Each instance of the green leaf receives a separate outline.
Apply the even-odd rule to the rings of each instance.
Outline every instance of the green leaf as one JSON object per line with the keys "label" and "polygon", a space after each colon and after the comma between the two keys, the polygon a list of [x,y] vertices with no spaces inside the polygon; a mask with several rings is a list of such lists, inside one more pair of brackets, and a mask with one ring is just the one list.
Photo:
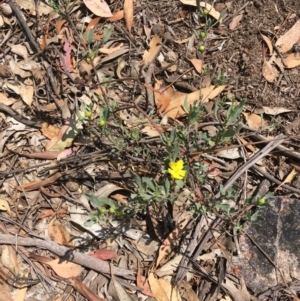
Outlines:
{"label": "green leaf", "polygon": [[104,44],[110,39],[112,32],[109,28],[104,28],[104,34],[102,42],[102,44]]}
{"label": "green leaf", "polygon": [[223,135],[223,142],[227,142],[231,140],[234,137],[235,133],[236,133],[234,129],[230,128],[231,129],[226,130]]}
{"label": "green leaf", "polygon": [[168,178],[166,178],[165,183],[165,188],[167,195],[170,193],[170,180],[169,182]]}
{"label": "green leaf", "polygon": [[143,187],[141,178],[131,170],[129,170],[130,173],[133,178],[137,184],[139,188],[142,188]]}
{"label": "green leaf", "polygon": [[115,204],[113,200],[109,198],[103,197],[99,197],[92,195],[85,194],[86,198],[96,207],[101,207],[102,205],[115,206]]}
{"label": "green leaf", "polygon": [[233,103],[229,108],[227,113],[227,117],[226,124],[229,125],[234,124],[237,119],[241,113],[242,113],[245,102],[244,100],[237,105],[235,107]]}
{"label": "green leaf", "polygon": [[179,147],[177,143],[175,145],[174,143],[173,156],[173,161],[176,161],[177,156],[178,158],[179,152]]}
{"label": "green leaf", "polygon": [[176,185],[180,188],[183,188],[184,186],[184,182],[181,180],[175,180]]}
{"label": "green leaf", "polygon": [[152,191],[155,191],[155,187],[151,179],[147,177],[143,177],[142,179],[143,183],[146,183],[151,190],[152,188]]}
{"label": "green leaf", "polygon": [[93,40],[94,31],[92,28],[90,31],[89,29],[86,33],[86,42],[89,46],[91,44]]}

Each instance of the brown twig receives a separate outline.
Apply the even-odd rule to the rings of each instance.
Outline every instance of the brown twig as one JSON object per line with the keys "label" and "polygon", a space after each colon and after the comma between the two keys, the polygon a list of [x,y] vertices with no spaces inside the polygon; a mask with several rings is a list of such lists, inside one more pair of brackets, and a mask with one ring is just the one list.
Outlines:
{"label": "brown twig", "polygon": [[[110,275],[110,270],[109,263],[105,261],[98,259],[92,257],[87,255],[58,244],[52,241],[34,238],[26,237],[18,237],[16,241],[15,235],[1,234],[0,237],[0,244],[15,245],[16,243],[20,246],[29,246],[36,247],[48,250],[53,253],[59,256],[64,260],[70,261],[85,267],[96,271],[106,275],[106,276]],[[135,280],[134,272],[118,267],[114,267],[113,270],[114,275],[123,277],[130,280]]]}
{"label": "brown twig", "polygon": [[261,174],[266,178],[272,182],[278,185],[281,185],[281,187],[292,192],[296,193],[300,195],[300,189],[298,189],[294,187],[284,184],[281,183],[283,182],[275,178],[268,173],[263,170],[256,165],[255,164],[252,168],[256,171]]}

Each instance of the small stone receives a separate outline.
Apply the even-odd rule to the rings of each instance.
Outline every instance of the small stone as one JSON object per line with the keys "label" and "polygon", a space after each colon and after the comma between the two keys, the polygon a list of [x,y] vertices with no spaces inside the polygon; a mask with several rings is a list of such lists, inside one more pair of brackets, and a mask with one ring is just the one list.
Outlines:
{"label": "small stone", "polygon": [[152,30],[152,34],[157,35],[161,35],[164,31],[164,26],[160,24],[154,24],[151,29]]}
{"label": "small stone", "polygon": [[4,16],[5,15],[8,16],[12,14],[12,10],[9,4],[5,3],[2,3],[0,6],[0,10]]}
{"label": "small stone", "polygon": [[178,60],[178,56],[175,52],[171,50],[170,52],[169,50],[165,57],[165,60],[168,62],[173,63],[171,62],[176,62]]}
{"label": "small stone", "polygon": [[66,183],[67,190],[68,189],[70,192],[74,192],[78,191],[79,187],[79,184],[76,182],[70,181]]}

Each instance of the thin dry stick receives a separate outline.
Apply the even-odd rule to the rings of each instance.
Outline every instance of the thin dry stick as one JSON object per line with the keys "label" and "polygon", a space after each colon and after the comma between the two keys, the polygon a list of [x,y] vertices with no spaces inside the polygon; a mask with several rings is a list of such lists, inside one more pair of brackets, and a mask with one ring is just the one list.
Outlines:
{"label": "thin dry stick", "polygon": [[279,180],[275,178],[271,175],[266,172],[256,165],[255,164],[252,168],[258,172],[258,173],[262,174],[265,178],[278,185],[281,185],[281,188],[283,188],[292,192],[296,193],[300,195],[300,189],[298,189],[289,185],[283,184],[282,186],[282,181]]}
{"label": "thin dry stick", "polygon": [[[110,275],[110,270],[109,263],[105,261],[91,257],[87,255],[60,245],[52,241],[44,240],[36,238],[22,237],[18,237],[17,242],[19,246],[32,246],[48,250],[56,254],[66,261],[70,261],[80,265],[91,269],[106,275]],[[114,267],[113,271],[114,275],[123,277],[130,280],[135,280],[134,272],[118,267]],[[0,234],[0,244],[15,245],[16,241],[16,237],[13,235],[4,234]]]}
{"label": "thin dry stick", "polygon": [[[274,149],[284,142],[286,138],[284,135],[280,135],[276,138],[278,138],[278,140],[274,140],[270,142],[261,150],[257,153],[249,160],[238,169],[234,174],[226,183],[223,188],[225,192],[229,187],[233,186],[232,185],[242,174],[253,166],[261,159],[267,155]],[[221,195],[221,190],[216,196],[218,199]]]}

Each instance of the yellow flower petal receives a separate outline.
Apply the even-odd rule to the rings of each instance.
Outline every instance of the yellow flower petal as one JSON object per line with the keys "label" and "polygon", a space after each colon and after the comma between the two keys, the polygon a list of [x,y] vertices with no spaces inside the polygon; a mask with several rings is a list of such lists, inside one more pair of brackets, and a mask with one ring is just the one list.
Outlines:
{"label": "yellow flower petal", "polygon": [[173,169],[174,170],[179,170],[183,169],[183,167],[184,163],[182,159],[179,160],[175,162],[171,162],[169,163],[169,167]]}
{"label": "yellow flower petal", "polygon": [[186,174],[186,171],[183,169],[184,165],[184,161],[181,159],[175,162],[170,162],[169,165],[170,169],[169,167],[168,171],[173,179],[178,180],[180,180],[184,178]]}
{"label": "yellow flower petal", "polygon": [[180,180],[184,178],[186,174],[186,171],[181,169],[182,170],[177,169],[179,170],[175,169],[177,170],[169,168],[168,171],[173,179],[178,180]]}

